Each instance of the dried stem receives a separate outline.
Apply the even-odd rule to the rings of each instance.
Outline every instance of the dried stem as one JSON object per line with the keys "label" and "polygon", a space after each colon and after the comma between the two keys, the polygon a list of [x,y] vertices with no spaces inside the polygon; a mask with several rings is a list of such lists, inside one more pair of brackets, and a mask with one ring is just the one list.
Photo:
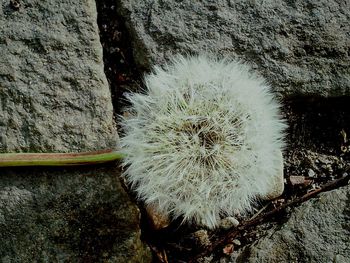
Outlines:
{"label": "dried stem", "polygon": [[101,151],[90,152],[72,153],[0,153],[0,167],[7,167],[30,166],[70,166],[83,165],[96,164],[114,161],[120,159],[124,157],[122,153],[112,150],[105,150]]}

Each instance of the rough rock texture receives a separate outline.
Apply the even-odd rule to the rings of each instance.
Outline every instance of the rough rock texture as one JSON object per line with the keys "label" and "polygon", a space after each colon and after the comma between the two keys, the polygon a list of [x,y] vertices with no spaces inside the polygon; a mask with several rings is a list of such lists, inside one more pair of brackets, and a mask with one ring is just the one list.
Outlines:
{"label": "rough rock texture", "polygon": [[[0,9],[0,152],[28,151],[39,152],[55,152],[86,151],[116,146],[117,136],[114,126],[111,98],[106,78],[103,71],[102,54],[96,22],[96,11],[95,2],[91,0],[71,1],[66,0],[1,1]],[[68,168],[36,168],[0,169],[0,262],[146,262],[150,260],[149,252],[140,241],[139,212],[121,186],[118,176],[120,171],[111,166]]]}
{"label": "rough rock texture", "polygon": [[350,240],[350,185],[333,191],[321,194],[319,198],[308,201],[296,209],[289,220],[279,229],[270,230],[268,235],[256,243],[244,250],[239,257],[231,262],[249,263],[250,262],[278,263],[297,262],[310,262],[327,263],[331,262],[342,263],[350,262],[350,252],[349,248]]}
{"label": "rough rock texture", "polygon": [[0,262],[124,262],[145,262],[150,261],[149,253],[140,242],[139,211],[130,201],[128,196],[120,185],[116,169],[100,167],[96,168],[86,167],[78,170],[74,168],[64,169],[7,169],[0,170]]}
{"label": "rough rock texture", "polygon": [[149,68],[152,63],[160,64],[172,54],[177,53],[186,53],[209,52],[219,53],[225,56],[236,57],[249,62],[261,72],[273,85],[277,92],[285,96],[300,94],[313,94],[328,96],[350,95],[350,1],[330,0],[312,1],[314,0],[242,1],[223,0],[215,1],[161,1],[149,0],[141,1],[120,0],[119,12],[125,19],[133,40],[134,52],[135,59],[140,67]]}
{"label": "rough rock texture", "polygon": [[52,0],[48,1],[31,0],[21,2],[18,10],[14,9],[9,1],[2,1],[0,7],[0,151],[72,151],[97,149],[115,146],[116,136],[112,120],[112,106],[106,78],[103,71],[102,52],[97,31],[95,2],[91,0],[81,0],[76,2]]}

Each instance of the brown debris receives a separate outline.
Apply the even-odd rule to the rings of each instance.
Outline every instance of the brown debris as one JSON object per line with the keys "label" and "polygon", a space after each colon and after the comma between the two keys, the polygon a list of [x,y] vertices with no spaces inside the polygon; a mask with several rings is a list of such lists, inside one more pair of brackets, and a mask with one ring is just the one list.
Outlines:
{"label": "brown debris", "polygon": [[159,212],[154,206],[149,205],[145,207],[148,216],[149,222],[151,226],[154,230],[159,230],[169,226],[170,222],[170,220],[168,216],[164,214]]}
{"label": "brown debris", "polygon": [[293,186],[298,185],[307,186],[311,184],[313,180],[307,179],[303,176],[290,176],[289,179],[290,184]]}
{"label": "brown debris", "polygon": [[229,244],[227,244],[223,249],[223,253],[226,255],[231,255],[233,253],[234,249],[234,245],[231,243]]}

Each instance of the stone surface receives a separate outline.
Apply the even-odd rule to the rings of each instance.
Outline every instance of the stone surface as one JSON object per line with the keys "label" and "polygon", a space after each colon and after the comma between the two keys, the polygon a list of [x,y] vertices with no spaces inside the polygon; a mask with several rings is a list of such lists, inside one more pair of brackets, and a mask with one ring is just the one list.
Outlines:
{"label": "stone surface", "polygon": [[139,212],[121,186],[117,175],[118,171],[110,167],[85,167],[78,170],[74,168],[64,169],[53,168],[49,169],[27,168],[19,169],[0,169],[0,262],[145,262],[150,261],[149,251],[145,249],[140,240],[139,219]]}
{"label": "stone surface", "polygon": [[[0,9],[0,152],[52,152],[87,151],[115,147],[118,139],[114,126],[111,98],[106,78],[103,71],[102,52],[97,29],[95,1],[89,0],[71,1],[67,0],[1,1]],[[0,169],[0,262],[150,262],[149,250],[140,242],[139,212],[124,190],[118,178],[120,171],[112,165],[94,167],[50,168],[24,168]],[[20,3],[18,8],[13,3]]]}
{"label": "stone surface", "polygon": [[103,71],[102,53],[96,21],[96,11],[95,2],[91,0],[80,0],[76,2],[51,0],[49,1],[32,0],[20,2],[20,10],[14,10],[11,6],[9,1],[2,1],[0,7],[0,152],[17,151],[73,151],[100,149],[108,147],[114,147],[116,143],[116,135],[112,121],[113,111],[107,81]]}
{"label": "stone surface", "polygon": [[249,247],[245,248],[241,254],[230,262],[245,263],[257,263],[262,262],[266,263],[309,262],[327,263],[332,262],[343,263],[350,262],[350,252],[349,248],[350,240],[350,186],[349,186],[321,194],[318,199],[309,200],[293,211],[291,218],[279,229],[269,230],[268,235]]}
{"label": "stone surface", "polygon": [[216,1],[193,1],[189,0],[177,1],[161,1],[147,0],[143,1],[129,0],[120,0],[119,12],[124,18],[133,41],[134,53],[135,60],[141,68],[149,69],[152,64],[161,64],[174,53],[186,53],[211,52],[248,61],[255,68],[270,82],[278,93],[285,96],[304,94],[312,94],[328,96],[350,95],[350,2],[336,0],[306,1],[302,0],[290,1],[285,0],[245,1],[222,0]]}

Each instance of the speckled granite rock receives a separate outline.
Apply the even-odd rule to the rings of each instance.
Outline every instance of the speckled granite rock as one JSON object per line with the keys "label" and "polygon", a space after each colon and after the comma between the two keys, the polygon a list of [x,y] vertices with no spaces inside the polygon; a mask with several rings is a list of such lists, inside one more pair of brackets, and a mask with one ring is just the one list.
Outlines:
{"label": "speckled granite rock", "polygon": [[330,263],[328,262],[343,263],[350,262],[350,252],[349,248],[350,240],[350,186],[349,186],[321,194],[319,199],[313,199],[306,202],[299,207],[295,209],[290,219],[283,225],[281,229],[274,229],[269,231],[268,235],[249,247],[245,248],[243,252],[236,258],[229,262],[246,263],[276,263],[305,262]]}
{"label": "speckled granite rock", "polygon": [[0,262],[150,262],[149,252],[140,241],[139,218],[139,212],[121,186],[116,169],[109,167],[85,167],[78,170],[74,168],[64,169],[0,169]]}
{"label": "speckled granite rock", "polygon": [[213,52],[227,56],[240,58],[251,63],[255,67],[272,83],[277,92],[285,96],[300,94],[313,94],[328,96],[350,95],[350,54],[349,50],[350,42],[350,1],[326,0],[317,1],[309,0],[302,0],[290,1],[285,0],[271,1],[234,1],[230,0],[206,1],[161,1],[147,0],[143,1],[129,0],[120,0],[119,12],[125,19],[133,40],[134,52],[135,59],[140,67],[149,68],[151,64],[160,64],[172,54],[181,53]]}
{"label": "speckled granite rock", "polygon": [[[97,28],[95,2],[91,0],[70,1],[66,0],[1,1],[0,9],[0,152],[28,151],[39,152],[55,151],[59,152],[84,151],[115,147],[118,139],[114,126],[111,98],[106,78],[103,71],[102,54]],[[122,187],[118,177],[120,171],[111,165],[105,166],[62,169],[58,168],[24,168],[0,169],[0,262],[150,262],[149,250],[140,242],[139,212]],[[14,3],[20,3],[19,9]]]}
{"label": "speckled granite rock", "polygon": [[96,20],[95,2],[91,0],[80,0],[76,2],[51,0],[47,1],[32,0],[22,1],[19,10],[12,9],[9,1],[2,1],[0,7],[0,151],[56,151],[89,150],[115,146],[116,136],[112,119],[112,106],[107,81],[103,71],[102,50],[100,45]]}

